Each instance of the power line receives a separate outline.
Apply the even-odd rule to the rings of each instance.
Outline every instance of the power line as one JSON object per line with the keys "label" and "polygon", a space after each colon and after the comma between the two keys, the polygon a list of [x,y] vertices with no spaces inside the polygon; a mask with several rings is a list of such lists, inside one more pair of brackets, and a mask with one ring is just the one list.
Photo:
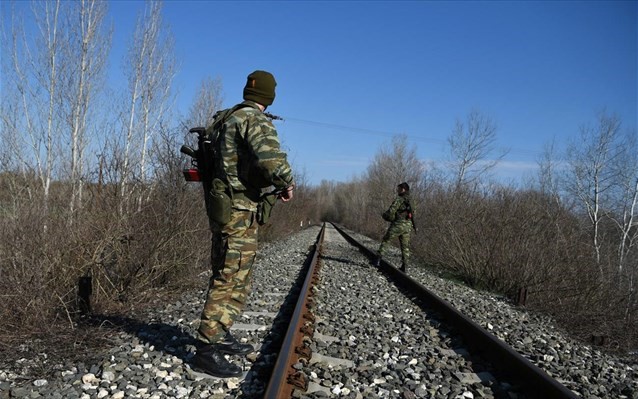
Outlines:
{"label": "power line", "polygon": [[[330,123],[314,121],[288,117],[282,117],[284,121],[289,121],[301,124],[338,130],[355,132],[363,134],[387,137],[393,137],[401,134],[414,140],[431,143],[445,145],[449,144],[447,140],[438,139],[434,138],[402,133],[394,133],[387,131],[378,130],[363,128],[342,125]],[[514,148],[510,147],[507,152],[517,154],[531,156],[537,156],[542,154],[542,151],[538,150]]]}
{"label": "power line", "polygon": [[[347,126],[322,122],[312,121],[295,118],[283,117],[284,121],[290,121],[302,124],[316,126],[338,130],[341,130],[357,132],[363,134],[367,134],[386,137],[392,137],[403,133],[394,133],[386,131],[362,128]],[[407,137],[417,140],[439,144],[446,144],[448,140],[444,140],[413,135],[403,134]]]}

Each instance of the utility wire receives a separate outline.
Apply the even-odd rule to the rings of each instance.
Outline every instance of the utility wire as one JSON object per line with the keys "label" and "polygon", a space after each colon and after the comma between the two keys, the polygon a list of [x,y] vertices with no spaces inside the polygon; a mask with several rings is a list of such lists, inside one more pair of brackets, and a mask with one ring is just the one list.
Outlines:
{"label": "utility wire", "polygon": [[[290,121],[302,124],[316,126],[338,130],[352,131],[364,134],[368,134],[387,137],[395,136],[402,133],[393,133],[388,131],[384,131],[362,128],[341,125],[322,122],[312,121],[294,118],[284,117],[282,118],[286,121]],[[405,134],[405,136],[416,140],[429,142],[439,144],[446,144],[448,140],[445,140]]]}
{"label": "utility wire", "polygon": [[[337,130],[357,132],[358,133],[386,137],[392,137],[402,133],[394,133],[386,131],[355,127],[329,123],[313,121],[288,117],[282,117],[282,121],[289,121],[301,124]],[[415,140],[429,143],[445,145],[449,144],[447,140],[445,140],[409,134],[403,134],[407,137]],[[531,156],[537,156],[542,154],[542,151],[530,149],[508,148],[508,153]]]}

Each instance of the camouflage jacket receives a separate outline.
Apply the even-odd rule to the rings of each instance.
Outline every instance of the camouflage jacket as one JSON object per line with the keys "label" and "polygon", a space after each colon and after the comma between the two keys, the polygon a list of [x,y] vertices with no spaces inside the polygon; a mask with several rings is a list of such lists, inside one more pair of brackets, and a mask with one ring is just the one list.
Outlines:
{"label": "camouflage jacket", "polygon": [[282,189],[294,184],[292,171],[285,154],[281,149],[277,132],[272,122],[263,113],[253,101],[243,101],[246,106],[235,111],[226,120],[221,129],[219,140],[220,168],[222,172],[220,176],[230,187],[233,200],[233,206],[240,209],[255,211],[262,189],[273,186]]}
{"label": "camouflage jacket", "polygon": [[408,194],[402,196],[398,196],[384,214],[384,219],[388,220],[394,224],[405,223],[412,223],[408,217],[408,213],[414,214],[414,210],[411,204],[410,199]]}

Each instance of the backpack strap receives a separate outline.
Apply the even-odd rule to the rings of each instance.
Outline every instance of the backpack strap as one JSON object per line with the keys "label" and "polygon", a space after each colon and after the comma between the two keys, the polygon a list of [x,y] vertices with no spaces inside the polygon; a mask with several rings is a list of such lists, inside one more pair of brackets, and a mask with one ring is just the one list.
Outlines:
{"label": "backpack strap", "polygon": [[246,103],[237,104],[231,108],[219,111],[215,115],[213,124],[208,128],[211,132],[219,129],[234,112],[242,108],[251,107],[251,105]]}

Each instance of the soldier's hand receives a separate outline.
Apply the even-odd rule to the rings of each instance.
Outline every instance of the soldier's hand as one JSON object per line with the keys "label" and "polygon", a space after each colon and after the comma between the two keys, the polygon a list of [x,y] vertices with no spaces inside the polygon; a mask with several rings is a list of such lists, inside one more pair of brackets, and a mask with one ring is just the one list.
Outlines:
{"label": "soldier's hand", "polygon": [[282,202],[286,202],[290,201],[293,197],[293,194],[294,186],[290,185],[292,186],[287,187],[284,191],[283,190],[279,196]]}

